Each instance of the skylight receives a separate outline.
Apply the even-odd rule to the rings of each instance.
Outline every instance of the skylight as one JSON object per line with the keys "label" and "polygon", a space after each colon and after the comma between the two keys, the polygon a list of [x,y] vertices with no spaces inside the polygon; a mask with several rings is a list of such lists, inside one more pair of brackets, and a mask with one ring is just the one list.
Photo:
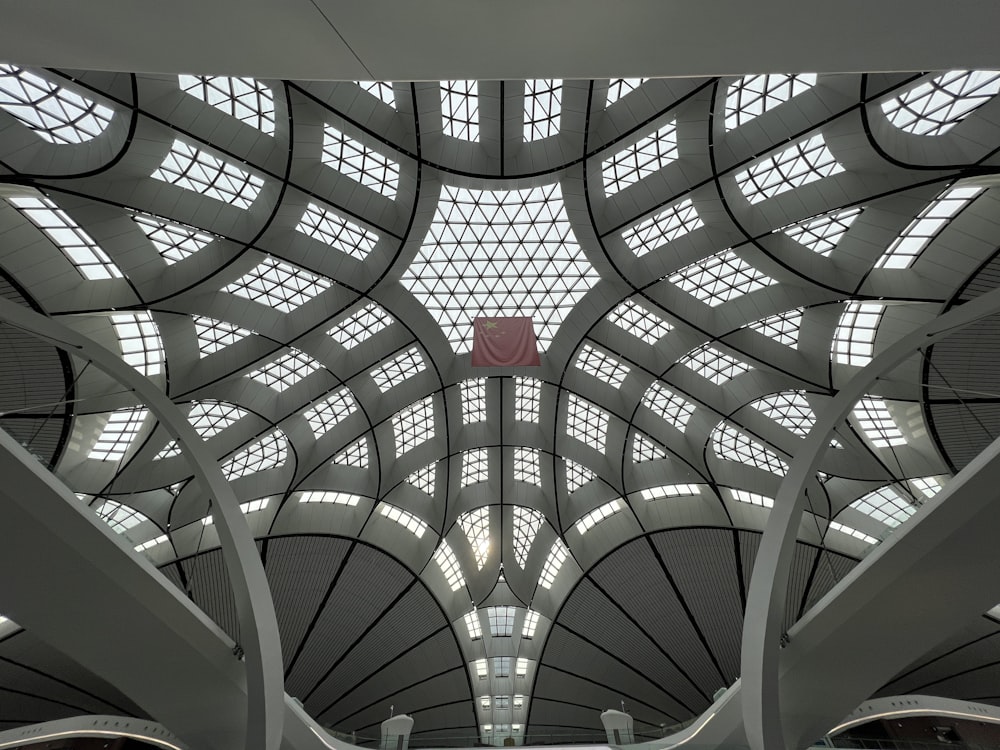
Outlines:
{"label": "skylight", "polygon": [[385,393],[427,368],[419,351],[415,346],[411,348],[373,370],[370,374],[381,393]]}
{"label": "skylight", "polygon": [[362,498],[355,494],[336,491],[307,491],[299,494],[299,502],[308,504],[312,503],[342,505],[350,507],[356,507]]}
{"label": "skylight", "polygon": [[529,142],[546,138],[558,134],[561,108],[562,81],[558,79],[525,80],[524,109],[524,140]]}
{"label": "skylight", "polygon": [[926,498],[933,498],[942,488],[942,483],[937,477],[931,477],[915,478],[910,480],[911,484]]}
{"label": "skylight", "polygon": [[395,199],[398,188],[400,170],[398,163],[369,148],[331,125],[327,125],[324,130],[322,163],[331,167],[343,175],[391,200]]}
{"label": "skylight", "polygon": [[478,81],[460,80],[441,81],[441,94],[442,124],[444,134],[456,138],[469,141],[479,141]]}
{"label": "skylight", "polygon": [[832,355],[836,362],[850,365],[863,366],[869,363],[874,355],[875,339],[884,309],[884,304],[879,302],[849,302],[845,307],[833,336],[832,343]]}
{"label": "skylight", "polygon": [[393,324],[393,318],[380,306],[373,302],[368,304],[332,328],[326,333],[347,349],[352,349],[386,328]]}
{"label": "skylight", "polygon": [[650,345],[657,343],[660,339],[672,330],[672,326],[662,319],[631,300],[626,300],[606,316],[608,321]]}
{"label": "skylight", "polygon": [[332,463],[336,465],[358,468],[367,468],[369,464],[369,459],[368,442],[366,437],[361,437],[335,456]]}
{"label": "skylight", "polygon": [[[270,500],[269,496],[241,503],[239,506],[240,511],[245,515],[266,509]],[[211,514],[202,519],[202,524],[207,527],[215,522]]]}
{"label": "skylight", "polygon": [[117,461],[123,459],[133,441],[140,431],[147,414],[147,409],[138,407],[115,411],[110,414],[107,423],[96,443],[89,453],[88,458],[104,461]]}
{"label": "skylight", "polygon": [[748,325],[747,328],[763,335],[783,345],[793,348],[797,348],[799,334],[803,313],[802,309],[793,310],[764,318]]}
{"label": "skylight", "polygon": [[602,171],[605,193],[610,196],[660,170],[678,158],[676,123],[672,120],[653,133],[640,139],[637,143],[619,152],[602,162]]}
{"label": "skylight", "polygon": [[530,609],[526,610],[526,612],[522,627],[521,638],[532,639],[535,635],[539,619],[539,613]]}
{"label": "skylight", "polygon": [[395,97],[392,83],[384,81],[354,81],[360,88],[394,109],[396,108]]}
{"label": "skylight", "polygon": [[489,508],[484,506],[462,514],[458,517],[457,522],[464,532],[472,549],[479,570],[483,569],[491,551],[490,538],[490,527]]}
{"label": "skylight", "polygon": [[463,424],[472,424],[486,420],[486,378],[475,378],[466,380],[461,383],[462,410]]}
{"label": "skylight", "polygon": [[515,420],[519,421],[537,423],[539,418],[541,383],[535,378],[515,376]]}
{"label": "skylight", "polygon": [[406,481],[426,494],[433,497],[435,486],[437,464],[433,463],[414,472],[409,475]]}
{"label": "skylight", "polygon": [[462,474],[461,485],[463,488],[478,483],[488,481],[489,470],[488,449],[484,448],[479,448],[466,451],[462,454]]}
{"label": "skylight", "polygon": [[481,639],[483,634],[482,633],[481,625],[477,611],[475,610],[464,615],[464,619],[470,639],[473,640]]}
{"label": "skylight", "polygon": [[667,454],[663,447],[641,432],[637,430],[634,434],[633,441],[633,463],[641,463],[654,460],[659,460],[667,458]]}
{"label": "skylight", "polygon": [[582,371],[602,381],[615,388],[620,388],[625,379],[630,372],[630,368],[615,358],[589,344],[584,344],[579,353],[575,363],[576,367]]}
{"label": "skylight", "polygon": [[814,413],[802,391],[790,391],[773,394],[760,399],[750,405],[750,406],[802,438],[811,430],[816,420]]}
{"label": "skylight", "polygon": [[529,665],[529,660],[526,658],[518,658],[516,662],[515,677],[522,678],[526,677]]}
{"label": "skylight", "polygon": [[697,229],[704,225],[690,199],[685,199],[679,203],[666,209],[623,232],[622,237],[628,247],[632,250],[636,257],[640,257],[657,248]]}
{"label": "skylight", "polygon": [[730,489],[729,491],[734,501],[766,508],[772,508],[774,502],[773,498],[749,491],[737,489]]}
{"label": "skylight", "polygon": [[482,680],[488,677],[488,664],[486,658],[474,660],[473,665],[478,679]]}
{"label": "skylight", "polygon": [[592,528],[598,523],[621,511],[623,507],[620,500],[616,499],[602,505],[586,514],[577,521],[575,525],[578,532],[582,535]]}
{"label": "skylight", "polygon": [[595,478],[595,473],[591,470],[570,459],[565,459],[566,482],[567,492],[572,493]]}
{"label": "skylight", "polygon": [[695,405],[674,393],[668,389],[658,381],[654,381],[645,392],[642,399],[642,404],[676,428],[683,431],[695,409]]}
{"label": "skylight", "polygon": [[706,344],[689,353],[678,362],[686,367],[717,385],[721,385],[733,378],[750,371],[752,367]]}
{"label": "skylight", "polygon": [[195,228],[156,217],[143,215],[134,215],[133,220],[151,241],[158,252],[169,265],[179,262],[198,252],[216,238]]}
{"label": "skylight", "polygon": [[238,405],[220,401],[206,400],[195,402],[188,416],[188,420],[202,439],[211,438],[250,413]]}
{"label": "skylight", "polygon": [[547,186],[505,191],[475,190],[444,185],[432,224],[417,257],[403,275],[401,282],[439,323],[456,353],[470,352],[474,318],[482,316],[532,316],[541,351],[546,349],[566,314],[600,278],[579,247],[567,217],[559,182]]}
{"label": "skylight", "polygon": [[0,107],[12,115],[46,141],[55,144],[76,144],[91,140],[101,134],[109,125],[114,113],[111,109],[53,83],[23,68],[9,64],[0,64]]}
{"label": "skylight", "polygon": [[199,346],[200,357],[205,357],[239,341],[253,333],[235,325],[201,316],[193,316],[192,319],[194,323]]}
{"label": "skylight", "polygon": [[703,302],[714,307],[741,296],[773,284],[775,280],[764,274],[736,255],[730,248],[681,269],[669,278],[670,283],[674,284]]}
{"label": "skylight", "polygon": [[275,119],[273,96],[270,89],[252,78],[237,78],[218,76],[195,76],[183,74],[179,76],[180,89],[268,135],[274,135]]}
{"label": "skylight", "polygon": [[396,445],[396,457],[401,456],[434,436],[434,411],[432,397],[429,396],[412,404],[394,415],[392,419]]}
{"label": "skylight", "polygon": [[383,502],[380,507],[380,512],[382,516],[400,525],[418,538],[422,538],[428,527],[425,523],[414,515],[396,506]]}
{"label": "skylight", "polygon": [[719,458],[740,463],[767,471],[782,476],[788,472],[788,465],[774,453],[758,442],[752,439],[727,421],[718,425],[712,434],[712,449]]}
{"label": "skylight", "polygon": [[231,481],[252,474],[262,472],[275,467],[283,465],[286,461],[288,449],[287,440],[282,430],[275,430],[241,451],[223,465],[222,470],[227,480]]}
{"label": "skylight", "polygon": [[891,486],[886,486],[870,492],[852,503],[850,507],[861,512],[890,527],[895,528],[904,522],[916,512],[916,507],[913,505]]}
{"label": "skylight", "polygon": [[360,261],[364,261],[375,246],[379,237],[362,226],[355,223],[313,203],[309,203],[302,217],[297,225],[296,230]]}
{"label": "skylight", "polygon": [[982,192],[981,187],[953,187],[946,190],[927,206],[921,212],[894,241],[876,263],[877,268],[902,269],[909,268],[924,249],[948,224]]}
{"label": "skylight", "polygon": [[853,411],[853,415],[862,431],[875,447],[892,447],[906,444],[907,440],[899,429],[892,417],[884,399],[870,396],[865,396],[858,404]]}
{"label": "skylight", "polygon": [[510,676],[513,659],[513,657],[507,656],[501,656],[499,657],[493,657],[490,659],[494,678],[509,678]]}
{"label": "skylight", "polygon": [[136,313],[116,313],[111,316],[112,325],[119,340],[123,361],[135,368],[141,375],[150,376],[160,374],[165,359],[163,347],[157,326],[147,310]]}
{"label": "skylight", "polygon": [[[465,580],[457,557],[446,540],[442,539],[438,548],[434,555],[434,560],[438,565],[452,591],[457,591],[465,585]],[[468,614],[465,620],[470,632],[470,637],[481,637],[481,630],[477,636],[472,636],[472,628]],[[475,618],[475,613],[469,613]],[[476,626],[478,631],[478,620]]]}
{"label": "skylight", "polygon": [[142,523],[150,520],[147,516],[135,509],[112,500],[106,500],[94,510],[100,518],[108,524],[115,532],[120,534]]}
{"label": "skylight", "polygon": [[82,276],[89,280],[98,280],[122,277],[122,273],[115,264],[90,236],[50,199],[41,195],[35,196],[11,196],[7,200],[41,230],[64,254]]}
{"label": "skylight", "polygon": [[829,527],[830,529],[847,535],[865,542],[868,544],[878,544],[878,539],[851,527],[845,525],[836,521],[829,521]]}
{"label": "skylight", "polygon": [[516,609],[511,606],[495,606],[487,608],[487,614],[492,637],[508,637],[512,635]]}
{"label": "skylight", "polygon": [[568,556],[568,550],[560,538],[557,537],[554,542],[543,566],[538,583],[543,588],[550,590],[563,564]]}
{"label": "skylight", "polygon": [[606,102],[606,107],[608,107],[636,89],[650,79],[646,78],[639,78],[627,79],[619,78],[610,80],[608,90]]}
{"label": "skylight", "polygon": [[935,136],[944,134],[1000,91],[1000,71],[952,71],[941,74],[930,80],[920,84],[898,96],[883,102],[881,106],[890,123],[904,131],[916,135]]}
{"label": "skylight", "polygon": [[815,135],[784,150],[769,158],[759,161],[736,175],[737,185],[750,203],[754,204],[787,191],[844,171],[826,145],[822,135]]}
{"label": "skylight", "polygon": [[815,86],[817,79],[816,74],[802,74],[794,75],[773,74],[769,75],[748,75],[733,83],[728,88],[725,106],[725,130],[732,130],[759,116],[770,109]]}
{"label": "skylight", "polygon": [[161,544],[169,542],[169,539],[167,535],[160,535],[152,539],[137,545],[133,548],[137,552],[145,552]]}
{"label": "skylight", "polygon": [[594,449],[603,452],[605,448],[609,420],[608,413],[598,407],[594,404],[573,394],[569,394],[567,409],[567,435],[580,441]]}
{"label": "skylight", "polygon": [[243,209],[250,208],[264,186],[264,179],[176,139],[163,162],[152,174],[153,178]]}
{"label": "skylight", "polygon": [[775,231],[782,232],[791,239],[803,245],[815,253],[828,257],[861,212],[862,208],[850,208],[831,212],[796,223]]}
{"label": "skylight", "polygon": [[289,353],[282,356],[273,362],[249,373],[247,377],[281,393],[321,367],[315,360],[297,349],[292,348]]}
{"label": "skylight", "polygon": [[286,313],[291,312],[330,287],[332,282],[326,278],[312,273],[283,261],[268,257],[247,274],[224,287],[222,291],[240,296]]}
{"label": "skylight", "polygon": [[317,439],[326,433],[357,410],[357,404],[349,388],[342,388],[306,411],[303,415]]}
{"label": "skylight", "polygon": [[541,487],[540,457],[538,450],[524,447],[516,447],[514,450],[513,477],[515,481],[521,481]]}
{"label": "skylight", "polygon": [[701,494],[700,486],[696,484],[682,483],[680,484],[665,485],[647,488],[640,491],[640,496],[647,501],[654,501],[664,499],[670,499],[678,497],[687,497],[696,496]]}
{"label": "skylight", "polygon": [[524,569],[532,544],[544,521],[544,517],[539,511],[521,506],[513,506],[513,523],[512,544],[516,561],[519,566]]}

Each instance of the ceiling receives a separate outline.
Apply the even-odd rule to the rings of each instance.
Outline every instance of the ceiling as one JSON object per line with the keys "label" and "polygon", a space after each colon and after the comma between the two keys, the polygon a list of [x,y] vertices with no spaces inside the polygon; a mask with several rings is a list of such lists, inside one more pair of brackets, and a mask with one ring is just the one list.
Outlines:
{"label": "ceiling", "polygon": [[[391,710],[415,716],[414,739],[429,745],[596,737],[600,710],[626,703],[647,738],[698,714],[737,677],[745,591],[772,499],[798,443],[837,388],[883,347],[992,282],[999,233],[996,189],[989,186],[1000,146],[1000,80],[994,75],[874,74],[785,77],[411,83],[194,80],[168,75],[0,68],[0,262],[7,296],[36,307],[116,352],[167,390],[223,465],[256,536],[278,615],[287,689],[326,727],[367,739]],[[843,424],[813,481],[792,572],[788,627],[971,458],[961,420],[989,425],[989,403],[969,405],[965,390],[989,392],[994,335],[986,323],[908,360]],[[64,481],[239,643],[233,602],[207,497],[167,434],[124,389],[76,357],[25,343],[0,364],[21,377],[13,401],[28,409],[74,396],[72,415],[34,410],[16,428]],[[10,726],[83,712],[144,713],[109,686],[10,621],[0,624],[0,660],[11,669],[0,690],[0,722]],[[978,668],[996,623],[987,617],[886,687],[996,701],[961,675]],[[471,320],[477,315],[533,315],[542,353],[538,368],[471,368]],[[954,389],[951,404],[927,394],[928,387]]]}

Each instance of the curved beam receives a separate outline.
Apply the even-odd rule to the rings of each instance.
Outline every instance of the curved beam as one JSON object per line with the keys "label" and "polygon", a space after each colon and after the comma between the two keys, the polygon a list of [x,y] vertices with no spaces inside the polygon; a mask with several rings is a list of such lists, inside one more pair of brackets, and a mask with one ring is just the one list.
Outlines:
{"label": "curved beam", "polygon": [[85,715],[32,724],[0,732],[0,750],[77,738],[98,738],[110,741],[123,738],[133,739],[166,750],[189,750],[184,743],[158,723],[129,717],[102,715]]}
{"label": "curved beam", "polygon": [[819,417],[792,461],[776,496],[755,563],[748,593],[742,643],[741,676],[744,725],[751,750],[786,750],[779,694],[779,668],[790,567],[805,502],[804,490],[808,481],[814,476],[834,432],[880,376],[891,371],[920,348],[930,345],[959,329],[1000,311],[1000,288],[955,308],[911,332],[879,354],[841,389]]}
{"label": "curved beam", "polygon": [[249,750],[277,750],[281,741],[284,712],[283,667],[275,610],[261,559],[237,499],[217,462],[208,458],[202,451],[203,442],[186,417],[161,389],[126,363],[116,354],[59,322],[0,297],[0,320],[89,360],[118,382],[130,388],[168,430],[193,468],[196,477],[212,498],[213,515],[234,595],[245,656],[248,706],[244,746]]}

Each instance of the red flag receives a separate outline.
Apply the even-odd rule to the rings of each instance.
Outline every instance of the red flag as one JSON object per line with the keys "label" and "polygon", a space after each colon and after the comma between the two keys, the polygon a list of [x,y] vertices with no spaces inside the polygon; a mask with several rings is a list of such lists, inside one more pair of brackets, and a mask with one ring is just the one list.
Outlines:
{"label": "red flag", "polygon": [[473,367],[541,366],[537,346],[537,341],[531,317],[478,317],[473,320],[474,334],[471,361]]}

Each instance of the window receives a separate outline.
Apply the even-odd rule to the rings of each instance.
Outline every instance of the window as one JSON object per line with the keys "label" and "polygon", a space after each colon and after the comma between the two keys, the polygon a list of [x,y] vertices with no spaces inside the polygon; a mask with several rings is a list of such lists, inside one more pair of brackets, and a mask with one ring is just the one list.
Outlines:
{"label": "window", "polygon": [[633,441],[633,463],[640,463],[667,458],[667,454],[663,447],[643,433],[639,431],[635,431]]}
{"label": "window", "polygon": [[273,362],[249,373],[248,377],[253,380],[273,389],[280,393],[297,383],[322,366],[313,359],[299,350],[292,348],[290,353],[284,355]]}
{"label": "window", "polygon": [[312,299],[330,287],[332,282],[328,279],[274,258],[267,258],[248,273],[224,287],[222,291],[236,295],[278,310],[287,313]]}
{"label": "window", "polygon": [[561,109],[561,97],[562,81],[558,79],[525,80],[524,107],[524,140],[529,142],[542,139],[556,135],[559,131],[559,120]]}
{"label": "window", "polygon": [[773,498],[768,497],[757,493],[738,489],[731,489],[729,490],[733,500],[746,504],[753,505],[770,509],[773,507]]}
{"label": "window", "polygon": [[815,86],[817,78],[815,74],[784,75],[780,74],[770,75],[748,75],[731,84],[728,89],[725,106],[725,130],[732,130],[757,117],[772,108]]}
{"label": "window", "polygon": [[592,403],[573,394],[569,394],[567,410],[567,434],[596,450],[603,452],[606,443],[609,418],[607,413]]}
{"label": "window", "polygon": [[944,134],[1000,91],[1000,71],[950,71],[918,85],[899,96],[885,101],[881,106],[890,123],[906,132],[918,135],[935,136]]}
{"label": "window", "polygon": [[491,635],[494,637],[504,637],[511,636],[513,631],[514,617],[516,611],[514,607],[508,606],[494,606],[487,608],[487,612]]}
{"label": "window", "polygon": [[[466,584],[457,558],[447,541],[442,539],[440,545],[435,553],[434,558],[452,591],[457,591]],[[467,614],[466,623],[469,628],[471,638],[481,637],[481,631],[478,636],[472,636],[472,628],[469,624],[469,617]],[[475,618],[475,613],[469,613]],[[475,626],[478,628],[478,621]]]}
{"label": "window", "polygon": [[567,492],[572,493],[595,478],[594,472],[567,458],[565,461]]}
{"label": "window", "polygon": [[600,506],[585,515],[578,520],[575,525],[578,532],[582,535],[592,528],[598,523],[621,511],[622,505],[618,498],[610,502]]}
{"label": "window", "polygon": [[531,546],[544,521],[544,516],[536,510],[519,506],[513,506],[512,510],[513,524],[512,544],[517,564],[524,569]]}
{"label": "window", "polygon": [[[493,696],[493,705],[494,709],[503,710],[510,710],[511,696]],[[500,728],[498,724],[498,732]]]}
{"label": "window", "polygon": [[668,208],[623,232],[622,237],[626,244],[636,257],[641,257],[649,252],[694,230],[704,226],[693,204],[688,198],[673,206]]}
{"label": "window", "polygon": [[749,405],[800,437],[806,436],[816,422],[815,415],[802,391],[791,391],[774,394],[760,399]]}
{"label": "window", "polygon": [[648,488],[641,490],[640,495],[645,501],[651,501],[681,497],[697,496],[701,494],[700,485],[692,484],[675,484]]}
{"label": "window", "polygon": [[116,532],[120,534],[142,523],[150,520],[147,516],[136,510],[113,500],[106,500],[94,510],[100,518],[104,521]]}
{"label": "window", "polygon": [[343,505],[351,507],[356,507],[361,499],[360,496],[350,493],[334,491],[307,491],[299,494],[299,503],[313,503]]}
{"label": "window", "polygon": [[149,376],[160,374],[165,357],[157,326],[147,310],[137,313],[118,313],[111,315],[112,324],[120,343],[123,360],[134,368],[142,375]]}
{"label": "window", "polygon": [[317,439],[327,433],[335,426],[352,414],[357,410],[357,404],[349,389],[343,388],[307,410],[303,415]]}
{"label": "window", "polygon": [[642,138],[636,143],[602,162],[602,171],[605,193],[610,196],[658,171],[677,159],[678,155],[676,125],[674,121],[670,121],[653,133]]}
{"label": "window", "polygon": [[429,396],[405,408],[393,416],[393,423],[396,445],[396,454],[397,458],[421,444],[434,436],[434,411],[432,397]]}
{"label": "window", "polygon": [[350,350],[372,337],[379,332],[393,324],[393,318],[381,307],[375,303],[370,303],[331,329],[327,333],[346,349]]}
{"label": "window", "polygon": [[410,474],[407,478],[407,482],[428,495],[433,497],[435,487],[436,471],[437,463],[429,465]]}
{"label": "window", "polygon": [[481,507],[465,513],[458,517],[457,522],[463,530],[472,549],[475,557],[478,569],[482,570],[490,554],[490,520],[488,507]]}
{"label": "window", "polygon": [[417,347],[412,347],[388,362],[373,370],[370,374],[381,393],[385,393],[427,368]]}
{"label": "window", "polygon": [[515,376],[515,420],[519,421],[537,423],[539,418],[540,399],[541,387],[540,381],[534,378]]}
{"label": "window", "polygon": [[491,660],[494,678],[509,678],[510,676],[513,658],[508,656],[503,656],[499,657],[492,657]]}
{"label": "window", "polygon": [[284,464],[287,457],[287,441],[282,430],[276,430],[240,452],[222,466],[222,470],[227,480],[231,481],[254,473],[258,473]]}
{"label": "window", "polygon": [[910,480],[911,484],[926,498],[933,498],[942,488],[942,483],[937,477],[925,477],[923,478],[915,478]]}
{"label": "window", "polygon": [[515,447],[514,451],[513,474],[515,481],[520,481],[536,485],[541,487],[541,479],[539,451],[535,449],[520,447]]}
{"label": "window", "polygon": [[875,447],[892,447],[906,444],[907,441],[893,419],[884,399],[870,396],[865,396],[858,404],[853,411],[853,415],[862,431]]}
{"label": "window", "polygon": [[335,456],[332,462],[332,464],[357,468],[367,468],[369,464],[369,455],[367,438],[362,437],[350,445]]}
{"label": "window", "polygon": [[167,543],[170,539],[165,535],[161,535],[135,546],[134,549],[137,552],[145,552],[161,544]]}
{"label": "window", "polygon": [[782,476],[788,472],[788,465],[774,453],[727,422],[724,422],[717,426],[712,435],[712,449],[719,458],[740,463],[767,471]]}
{"label": "window", "polygon": [[343,175],[391,200],[395,199],[397,192],[400,172],[398,163],[382,155],[330,125],[324,128],[322,163],[331,167]]}
{"label": "window", "polygon": [[[535,634],[539,620],[539,613],[530,609],[526,610],[526,612],[522,627],[521,638],[532,639]],[[514,706],[518,708],[521,706]]]}
{"label": "window", "polygon": [[705,344],[689,353],[678,362],[684,366],[717,385],[721,385],[731,379],[752,370],[751,366],[723,353],[707,344]]}
{"label": "window", "polygon": [[9,64],[0,64],[0,107],[9,113],[47,142],[55,144],[74,144],[89,141],[101,134],[109,125],[114,113],[107,107],[55,84],[23,68]]}
{"label": "window", "polygon": [[466,380],[461,383],[461,389],[463,424],[472,424],[486,420],[486,378],[476,378]]}
{"label": "window", "polygon": [[207,400],[195,402],[187,418],[202,439],[208,439],[218,434],[250,413],[238,405],[221,401]]}
{"label": "window", "polygon": [[392,83],[383,81],[354,81],[359,87],[389,106],[395,109],[396,105],[395,100],[395,96]]}
{"label": "window", "polygon": [[204,357],[214,353],[252,334],[252,332],[232,324],[200,316],[193,316],[194,323],[199,346],[200,357]]}
{"label": "window", "polygon": [[648,78],[627,79],[619,78],[610,80],[607,94],[606,107],[610,107],[611,105],[638,88],[642,84],[649,80]]}
{"label": "window", "polygon": [[363,227],[313,203],[309,203],[304,214],[297,225],[296,230],[360,261],[364,261],[375,246],[379,237]]}
{"label": "window", "polygon": [[250,208],[265,184],[262,178],[195,148],[179,140],[175,140],[171,149],[162,163],[151,176],[156,179],[243,209]]}
{"label": "window", "polygon": [[607,320],[620,328],[650,345],[657,343],[660,339],[672,330],[672,326],[643,307],[630,300],[626,300],[607,316]]}
{"label": "window", "polygon": [[669,423],[677,429],[683,431],[696,407],[690,402],[672,392],[659,382],[655,380],[645,392],[642,399],[642,404]]}
{"label": "window", "polygon": [[891,486],[886,486],[870,492],[852,503],[849,507],[859,511],[892,528],[899,526],[915,513],[916,509],[913,505]]}
{"label": "window", "polygon": [[816,135],[784,150],[767,159],[758,162],[736,175],[737,185],[752,205],[787,191],[844,171],[826,145],[822,135]]}
{"label": "window", "polygon": [[669,278],[670,283],[674,284],[703,302],[714,307],[741,296],[773,284],[775,281],[738,257],[732,250],[725,250],[681,269]]}
{"label": "window", "polygon": [[479,448],[466,451],[462,455],[462,476],[461,485],[463,488],[478,483],[488,481],[489,473],[488,449],[484,448]]}
{"label": "window", "polygon": [[525,316],[533,318],[541,351],[547,347],[566,314],[598,281],[598,276],[579,246],[568,218],[559,183],[516,190],[475,190],[444,185],[430,228],[414,261],[402,275],[401,282],[434,317],[457,354],[471,351],[472,321],[481,316]]}
{"label": "window", "polygon": [[630,371],[629,367],[602,351],[597,349],[589,344],[585,344],[581,349],[575,363],[577,368],[586,373],[593,376],[615,388],[620,388]]}
{"label": "window", "polygon": [[118,267],[86,232],[52,201],[43,195],[32,196],[11,196],[7,200],[43,232],[62,252],[84,278],[90,280],[122,278],[122,274]]}
{"label": "window", "polygon": [[868,544],[878,544],[878,539],[851,527],[845,525],[836,521],[830,521],[829,524],[830,529],[847,535],[865,542]]}
{"label": "window", "polygon": [[768,337],[780,344],[793,348],[797,348],[799,333],[803,314],[801,308],[771,316],[749,324],[747,328]]}
{"label": "window", "polygon": [[443,128],[444,134],[452,137],[469,141],[479,141],[478,83],[474,81],[462,80],[464,81],[441,81],[441,100]]}
{"label": "window", "polygon": [[[470,639],[475,640],[482,638],[482,632],[481,625],[477,611],[473,610],[464,616],[464,621],[466,625]],[[488,698],[486,698],[487,704],[484,708],[488,708]]]}
{"label": "window", "polygon": [[[242,503],[239,506],[240,511],[245,515],[263,510],[267,508],[270,498],[266,497]],[[202,525],[207,526],[214,524],[213,515],[209,515],[202,519]]]}
{"label": "window", "polygon": [[476,674],[479,680],[487,679],[488,673],[487,659],[479,659],[472,663]]}
{"label": "window", "polygon": [[161,256],[170,265],[179,262],[198,252],[215,239],[209,234],[185,225],[150,216],[140,215],[134,215],[133,220],[150,240]]}
{"label": "window", "polygon": [[855,220],[861,214],[862,208],[851,208],[831,212],[776,230],[782,232],[791,239],[803,245],[817,254],[828,257]]}
{"label": "window", "polygon": [[268,135],[274,135],[275,123],[273,97],[270,89],[252,78],[235,78],[219,76],[195,76],[181,74],[179,78],[180,89]]}
{"label": "window", "polygon": [[111,413],[105,426],[96,443],[91,450],[88,457],[103,461],[117,461],[123,459],[133,441],[140,431],[148,411],[144,408],[130,408],[116,411]]}
{"label": "window", "polygon": [[539,580],[539,585],[547,590],[551,588],[559,572],[569,553],[567,548],[560,538],[556,538],[547,557],[542,569]]}
{"label": "window", "polygon": [[879,259],[876,264],[878,268],[901,269],[909,268],[930,242],[963,210],[983,191],[980,187],[953,187],[944,191],[915,218]]}
{"label": "window", "polygon": [[412,514],[396,506],[383,502],[381,505],[381,516],[398,524],[414,535],[418,538],[422,538],[428,527],[424,522]]}
{"label": "window", "polygon": [[848,302],[833,335],[833,356],[836,362],[850,365],[863,366],[869,363],[874,355],[875,339],[884,309],[884,304],[875,302]]}
{"label": "window", "polygon": [[521,678],[526,677],[528,669],[529,664],[529,660],[525,658],[518,658],[516,664],[516,677]]}

